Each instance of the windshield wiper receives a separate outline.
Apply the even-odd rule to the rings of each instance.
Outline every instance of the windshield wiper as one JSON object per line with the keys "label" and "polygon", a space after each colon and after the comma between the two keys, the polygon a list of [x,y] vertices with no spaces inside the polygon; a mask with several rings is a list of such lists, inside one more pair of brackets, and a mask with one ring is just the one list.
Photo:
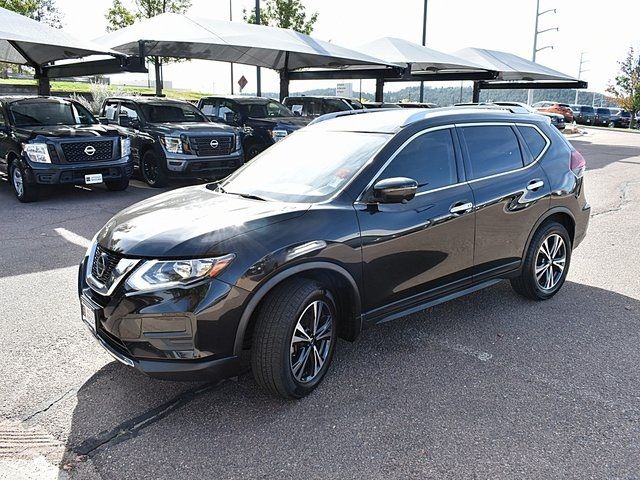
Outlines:
{"label": "windshield wiper", "polygon": [[261,201],[267,201],[267,199],[256,195],[246,193],[242,193],[230,192],[225,191],[224,193],[235,195],[245,198],[250,199]]}

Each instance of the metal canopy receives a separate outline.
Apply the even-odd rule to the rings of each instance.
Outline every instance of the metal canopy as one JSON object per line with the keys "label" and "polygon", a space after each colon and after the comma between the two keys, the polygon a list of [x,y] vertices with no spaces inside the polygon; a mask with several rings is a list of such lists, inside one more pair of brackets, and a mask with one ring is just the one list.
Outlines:
{"label": "metal canopy", "polygon": [[98,45],[92,42],[79,40],[59,30],[6,9],[0,7],[0,61],[4,62],[29,65],[33,67],[38,67],[58,60],[79,58],[94,55],[122,56],[121,54]]}
{"label": "metal canopy", "polygon": [[287,29],[227,21],[195,18],[190,16],[170,13],[164,13],[99,38],[94,41],[99,44],[126,54],[140,54],[141,43],[145,55],[210,60],[246,64],[283,71],[290,71],[305,68],[338,68],[371,67],[384,68],[397,66],[371,56],[316,39],[306,35]]}
{"label": "metal canopy", "polygon": [[384,37],[357,48],[358,50],[381,59],[410,68],[412,73],[420,72],[426,74],[439,72],[443,73],[464,72],[475,72],[491,70],[464,59],[448,54],[402,39],[390,37]]}
{"label": "metal canopy", "polygon": [[454,53],[456,56],[479,65],[483,68],[499,72],[496,81],[512,81],[535,82],[542,81],[565,82],[578,82],[576,78],[507,52],[476,48],[465,48]]}

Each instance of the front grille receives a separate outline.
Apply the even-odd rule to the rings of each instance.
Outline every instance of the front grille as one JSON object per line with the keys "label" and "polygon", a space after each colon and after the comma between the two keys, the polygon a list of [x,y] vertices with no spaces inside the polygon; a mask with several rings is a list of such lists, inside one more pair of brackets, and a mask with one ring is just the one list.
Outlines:
{"label": "front grille", "polygon": [[120,260],[119,256],[105,250],[97,244],[92,263],[91,273],[93,277],[101,283],[106,284],[111,277],[113,270]]}
{"label": "front grille", "polygon": [[[189,140],[190,145],[194,152],[198,156],[221,156],[228,155],[234,150],[234,136],[230,136],[216,136],[190,137]],[[213,146],[210,144],[218,142],[217,146]]]}
{"label": "front grille", "polygon": [[[66,161],[70,163],[91,162],[108,161],[114,159],[114,139],[100,140],[76,142],[71,142],[61,143],[61,147]],[[91,152],[93,148],[94,153],[90,155],[87,151]]]}

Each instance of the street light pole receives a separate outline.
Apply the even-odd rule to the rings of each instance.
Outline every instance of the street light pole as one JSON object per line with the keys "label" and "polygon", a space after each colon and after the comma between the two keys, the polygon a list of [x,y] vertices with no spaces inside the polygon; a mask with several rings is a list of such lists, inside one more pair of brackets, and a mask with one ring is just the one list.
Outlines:
{"label": "street light pole", "polygon": [[[428,4],[428,0],[424,0],[423,20],[422,43],[423,46],[426,46],[426,38],[427,18]],[[422,80],[420,83],[420,103],[424,103],[424,83]]]}
{"label": "street light pole", "polygon": [[[233,96],[234,92],[234,66],[232,61],[230,64],[230,87],[231,93]],[[232,0],[229,0],[229,20],[231,21],[233,20],[232,11]]]}
{"label": "street light pole", "polygon": [[[583,66],[584,64],[588,63],[588,60],[584,60],[584,56],[586,52],[581,52],[580,55],[579,72],[578,76],[578,80],[582,79],[582,74],[588,70],[584,69]],[[576,89],[576,92],[574,104],[578,104],[579,95],[579,91],[580,90]]]}
{"label": "street light pole", "polygon": [[[535,22],[534,35],[532,55],[532,61],[535,62],[536,60],[537,52],[547,49],[553,49],[553,46],[547,46],[539,48],[537,46],[538,35],[552,30],[559,31],[559,28],[555,27],[542,30],[538,30],[539,24],[539,18],[543,15],[551,12],[556,13],[556,9],[548,9],[544,11],[540,12],[540,0],[536,0],[536,11]],[[530,106],[533,102],[533,90],[529,88],[527,102]]]}
{"label": "street light pole", "polygon": [[[256,79],[257,83],[256,90],[257,96],[261,96],[261,70],[259,66],[258,65],[256,72]],[[255,9],[256,25],[260,25],[261,21],[260,20],[260,0],[256,0],[255,5]]]}

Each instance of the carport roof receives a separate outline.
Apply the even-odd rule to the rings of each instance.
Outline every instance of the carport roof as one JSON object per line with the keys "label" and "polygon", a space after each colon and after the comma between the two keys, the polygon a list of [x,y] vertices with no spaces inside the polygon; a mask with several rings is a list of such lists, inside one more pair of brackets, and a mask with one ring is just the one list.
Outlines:
{"label": "carport roof", "polygon": [[27,64],[33,66],[41,66],[58,60],[79,58],[94,55],[101,55],[122,56],[117,52],[111,51],[92,42],[77,39],[60,30],[11,11],[0,7],[0,61],[19,64]]}
{"label": "carport roof", "polygon": [[305,68],[357,68],[370,67],[383,68],[396,66],[386,61],[296,32],[292,30],[237,22],[197,18],[173,13],[165,13],[149,19],[144,20],[94,40],[99,44],[126,54],[136,55],[140,53],[140,42],[144,43],[144,55],[199,59],[239,63],[280,70],[293,70]]}
{"label": "carport roof", "polygon": [[412,73],[425,73],[443,71],[477,71],[492,70],[468,60],[445,53],[402,39],[391,37],[383,37],[357,48],[358,50],[390,62],[406,66],[410,65]]}
{"label": "carport roof", "polygon": [[537,82],[549,81],[552,82],[579,82],[576,78],[507,52],[477,48],[465,48],[454,53],[454,55],[461,58],[478,65],[485,69],[497,71],[499,75],[495,82],[506,81]]}

